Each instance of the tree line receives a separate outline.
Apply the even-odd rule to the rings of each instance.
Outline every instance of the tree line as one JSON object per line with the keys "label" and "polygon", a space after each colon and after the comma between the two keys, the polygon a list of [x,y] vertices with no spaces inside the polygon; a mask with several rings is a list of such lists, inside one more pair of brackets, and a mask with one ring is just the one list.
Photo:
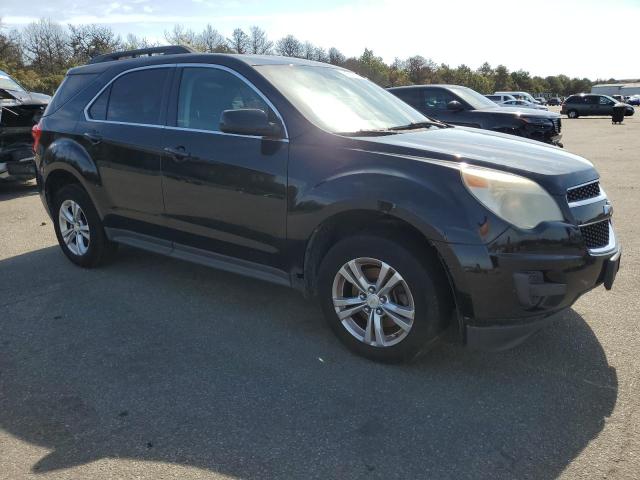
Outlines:
{"label": "tree line", "polygon": [[[563,75],[540,77],[523,70],[510,72],[504,65],[493,67],[487,62],[475,70],[465,64],[453,68],[444,63],[438,64],[428,58],[418,55],[403,59],[397,58],[389,65],[367,48],[359,57],[348,57],[335,47],[326,49],[288,35],[275,41],[270,39],[265,31],[256,25],[246,30],[236,27],[228,38],[210,25],[198,32],[181,25],[175,25],[172,29],[164,32],[165,42],[169,44],[186,45],[200,52],[276,55],[303,58],[345,67],[384,87],[405,85],[442,83],[464,85],[484,94],[505,90],[521,90],[536,94],[546,93],[561,96],[590,91],[593,82],[587,78],[573,78]],[[0,18],[0,69],[8,72],[30,90],[53,93],[62,80],[67,69],[87,63],[94,56],[115,51],[143,48],[162,45],[133,34],[118,36],[109,26],[94,24],[66,26],[48,19],[41,19],[18,30],[6,30]]]}

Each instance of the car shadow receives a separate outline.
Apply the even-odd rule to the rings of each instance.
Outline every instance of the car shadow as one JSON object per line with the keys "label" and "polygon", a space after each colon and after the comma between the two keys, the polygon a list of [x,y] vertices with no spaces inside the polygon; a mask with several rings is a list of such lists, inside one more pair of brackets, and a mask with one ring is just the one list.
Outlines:
{"label": "car shadow", "polygon": [[0,201],[8,200],[25,196],[37,195],[38,193],[35,181],[21,182],[12,182],[0,181]]}
{"label": "car shadow", "polygon": [[618,377],[590,326],[573,309],[560,314],[554,323],[521,346],[503,353],[484,353],[444,343],[413,364],[389,366],[368,361],[348,353],[326,328],[318,308],[288,289],[130,249],[122,249],[116,262],[100,270],[82,270],[71,265],[55,246],[0,261],[0,291],[6,292],[0,303],[0,428],[22,440],[51,450],[29,469],[41,473],[83,465],[106,457],[170,463],[200,468],[239,478],[520,478],[555,478],[599,433],[617,401]]}

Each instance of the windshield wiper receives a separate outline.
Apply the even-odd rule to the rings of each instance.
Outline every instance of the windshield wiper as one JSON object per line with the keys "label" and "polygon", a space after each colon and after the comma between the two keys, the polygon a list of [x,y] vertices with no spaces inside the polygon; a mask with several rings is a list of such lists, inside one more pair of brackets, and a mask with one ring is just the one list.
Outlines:
{"label": "windshield wiper", "polygon": [[404,130],[411,130],[430,127],[435,126],[441,128],[446,128],[450,126],[444,122],[434,121],[424,121],[422,122],[413,122],[409,124],[400,126],[390,127],[389,130],[397,131]]}
{"label": "windshield wiper", "polygon": [[359,137],[357,136],[374,136],[393,135],[398,133],[392,128],[388,129],[366,129],[350,132],[338,132],[339,135]]}

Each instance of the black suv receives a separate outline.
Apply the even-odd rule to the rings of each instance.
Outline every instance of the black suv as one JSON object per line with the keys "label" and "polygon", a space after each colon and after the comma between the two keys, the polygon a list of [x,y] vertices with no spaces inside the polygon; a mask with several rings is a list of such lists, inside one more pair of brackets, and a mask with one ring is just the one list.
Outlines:
{"label": "black suv", "polygon": [[479,128],[515,135],[561,146],[561,119],[559,114],[542,110],[519,107],[509,107],[497,105],[491,100],[471,89],[466,87],[453,85],[419,85],[417,86],[396,87],[387,89],[417,110],[429,117],[449,124]]}
{"label": "black suv", "polygon": [[634,113],[634,109],[632,106],[622,103],[607,95],[587,94],[576,94],[568,97],[562,104],[561,113],[566,115],[570,118],[577,118],[580,116],[612,116],[614,107],[618,106],[625,109],[625,116],[632,116]]}
{"label": "black suv", "polygon": [[[289,286],[319,298],[331,329],[353,350],[374,359],[395,361],[413,358],[451,328],[462,342],[494,349],[512,346],[538,329],[550,315],[572,305],[580,295],[600,284],[611,289],[621,253],[611,224],[611,208],[592,163],[542,143],[431,121],[383,89],[348,70],[305,60],[267,56],[204,54],[160,54],[157,48],[153,56],[118,60],[116,54],[70,71],[34,133],[38,184],[63,252],[74,264],[92,268],[110,257],[120,243]],[[145,52],[123,52],[125,58]]]}

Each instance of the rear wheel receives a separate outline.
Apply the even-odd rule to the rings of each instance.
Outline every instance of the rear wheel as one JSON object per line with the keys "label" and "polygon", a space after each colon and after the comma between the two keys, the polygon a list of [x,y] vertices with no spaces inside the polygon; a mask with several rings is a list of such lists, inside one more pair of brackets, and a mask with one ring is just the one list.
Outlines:
{"label": "rear wheel", "polygon": [[369,236],[356,236],[342,240],[329,251],[321,265],[318,281],[318,290],[326,319],[334,332],[350,349],[361,355],[377,360],[392,362],[406,361],[415,358],[437,340],[445,325],[449,310],[441,271],[431,258],[414,255],[411,248],[391,239]]}
{"label": "rear wheel", "polygon": [[568,118],[575,119],[579,117],[579,115],[577,111],[575,110],[571,110],[567,112]]}
{"label": "rear wheel", "polygon": [[55,194],[53,214],[55,231],[60,246],[64,253],[73,263],[86,268],[95,267],[111,258],[117,249],[117,245],[107,239],[102,223],[88,195],[79,185],[71,184],[63,187]]}

